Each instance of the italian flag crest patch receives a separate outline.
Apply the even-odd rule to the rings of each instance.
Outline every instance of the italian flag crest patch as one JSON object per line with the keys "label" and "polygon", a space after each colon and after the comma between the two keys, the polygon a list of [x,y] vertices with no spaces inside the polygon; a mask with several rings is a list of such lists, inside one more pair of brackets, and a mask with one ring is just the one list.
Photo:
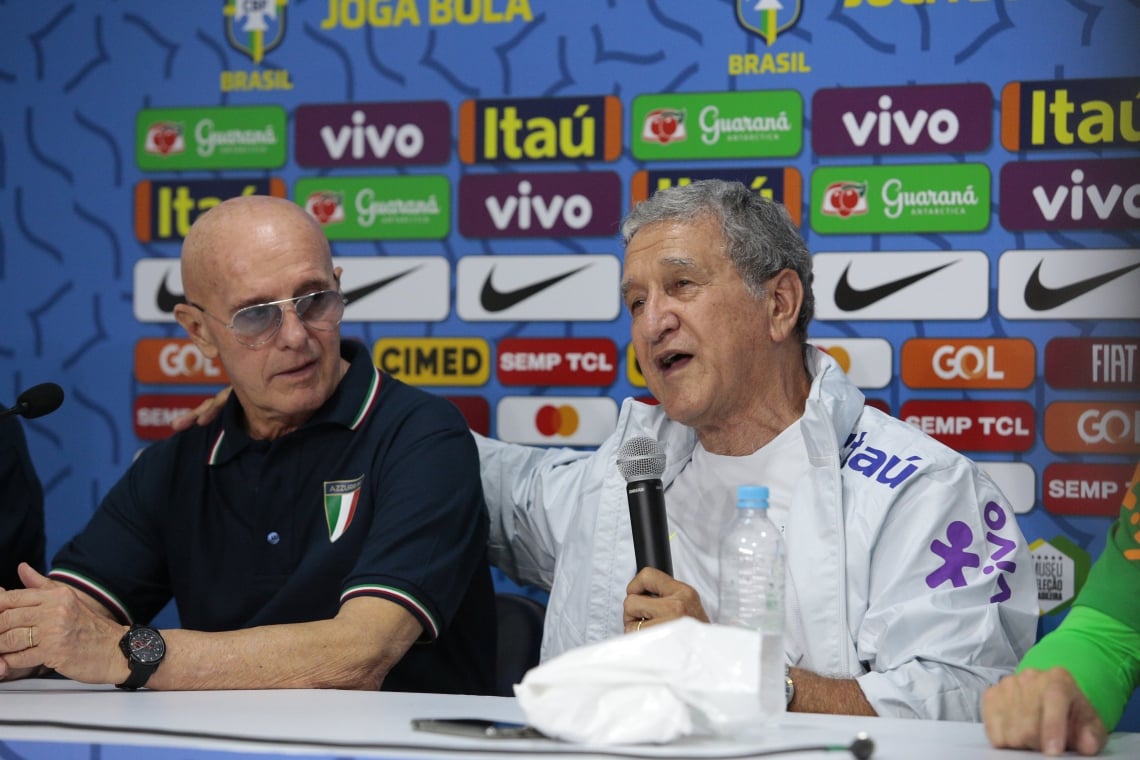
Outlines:
{"label": "italian flag crest patch", "polygon": [[354,479],[346,480],[327,481],[323,483],[323,494],[325,514],[329,531],[330,543],[337,541],[347,530],[353,519],[358,504],[364,476],[362,475]]}

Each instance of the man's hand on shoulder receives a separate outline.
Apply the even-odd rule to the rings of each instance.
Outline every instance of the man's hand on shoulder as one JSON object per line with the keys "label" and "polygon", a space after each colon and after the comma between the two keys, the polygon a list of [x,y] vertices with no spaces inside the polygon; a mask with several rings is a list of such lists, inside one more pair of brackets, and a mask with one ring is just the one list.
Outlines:
{"label": "man's hand on shoulder", "polygon": [[1107,742],[1107,732],[1099,716],[1068,671],[1059,666],[1044,671],[1029,669],[1003,679],[983,694],[982,713],[987,735],[994,747],[1038,750],[1048,755],[1059,755],[1071,748],[1083,755],[1097,755]]}
{"label": "man's hand on shoulder", "polygon": [[232,386],[227,386],[212,397],[205,400],[197,407],[174,418],[171,422],[171,427],[177,432],[188,429],[194,425],[205,426],[214,420],[220,412],[232,391]]}

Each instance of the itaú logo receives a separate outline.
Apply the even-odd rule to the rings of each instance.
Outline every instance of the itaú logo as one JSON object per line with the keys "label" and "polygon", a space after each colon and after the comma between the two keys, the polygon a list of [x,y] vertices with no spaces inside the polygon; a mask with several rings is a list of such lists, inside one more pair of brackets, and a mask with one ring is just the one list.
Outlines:
{"label": "ita\u00fa logo", "polygon": [[995,350],[993,346],[981,347],[970,345],[959,346],[945,345],[934,351],[932,359],[932,369],[937,376],[944,380],[964,379],[969,380],[979,379],[1000,380],[1005,378],[1004,371],[997,369],[995,363]]}
{"label": "ita\u00fa logo", "polygon": [[535,426],[539,433],[546,436],[570,437],[579,430],[579,416],[577,411],[572,405],[564,404],[555,406],[548,404],[539,408],[535,416]]}
{"label": "ita\u00fa logo", "polygon": [[1077,422],[1077,431],[1080,438],[1088,445],[1133,443],[1140,444],[1140,409],[1133,411],[1131,415],[1120,409],[1105,411],[1098,409],[1089,409],[1080,415]]}

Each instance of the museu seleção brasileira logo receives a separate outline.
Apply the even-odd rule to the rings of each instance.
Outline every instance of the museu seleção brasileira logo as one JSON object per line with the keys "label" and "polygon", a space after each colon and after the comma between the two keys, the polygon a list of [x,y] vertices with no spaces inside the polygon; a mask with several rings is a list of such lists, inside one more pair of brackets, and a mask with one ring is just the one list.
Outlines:
{"label": "museu sele\u00e7\u00e3o brasileira logo", "polygon": [[801,0],[736,0],[735,7],[738,23],[746,29],[760,36],[770,48],[780,34],[788,30],[798,22],[801,12]]}

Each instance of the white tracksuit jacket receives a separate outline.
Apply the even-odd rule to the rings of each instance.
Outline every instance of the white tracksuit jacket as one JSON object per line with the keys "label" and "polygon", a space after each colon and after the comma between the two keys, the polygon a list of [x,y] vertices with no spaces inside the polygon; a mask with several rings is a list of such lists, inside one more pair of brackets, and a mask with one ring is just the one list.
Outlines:
{"label": "white tracksuit jacket", "polygon": [[[857,678],[870,704],[882,716],[979,721],[981,692],[1013,669],[1035,639],[1038,604],[1033,564],[1013,511],[996,485],[974,463],[913,427],[864,404],[864,397],[827,353],[816,351],[809,367],[813,380],[802,421],[808,471],[791,500],[785,530],[788,575],[796,590],[807,652],[787,652],[788,662],[820,674]],[[694,430],[667,419],[661,408],[626,399],[613,434],[595,452],[529,447],[478,438],[484,488],[491,519],[490,560],[516,580],[551,590],[542,650],[543,658],[622,634],[622,602],[635,566],[625,485],[615,461],[623,440],[645,434],[658,440],[667,452],[666,489],[689,460],[696,443]],[[667,502],[669,512],[686,506]],[[704,548],[715,558],[717,545]]]}

